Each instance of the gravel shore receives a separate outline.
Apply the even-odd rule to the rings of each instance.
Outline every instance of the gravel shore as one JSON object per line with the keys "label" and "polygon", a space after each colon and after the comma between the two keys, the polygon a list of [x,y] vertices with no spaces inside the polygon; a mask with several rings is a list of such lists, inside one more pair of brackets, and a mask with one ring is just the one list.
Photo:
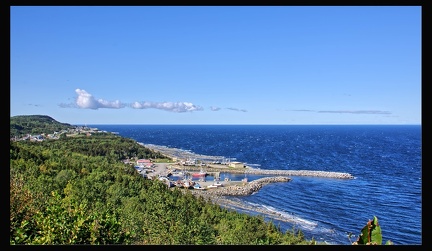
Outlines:
{"label": "gravel shore", "polygon": [[269,177],[263,178],[249,182],[245,183],[240,182],[234,183],[226,183],[227,185],[221,187],[203,190],[189,189],[182,189],[182,191],[186,193],[189,192],[197,197],[202,197],[206,200],[209,200],[218,205],[225,208],[229,209],[236,210],[240,209],[257,213],[270,218],[281,221],[295,223],[294,218],[288,215],[284,215],[264,208],[260,208],[246,204],[235,198],[228,198],[225,196],[244,196],[249,195],[257,191],[265,185],[270,183],[281,182],[288,182],[292,180],[288,177],[278,176],[276,177]]}

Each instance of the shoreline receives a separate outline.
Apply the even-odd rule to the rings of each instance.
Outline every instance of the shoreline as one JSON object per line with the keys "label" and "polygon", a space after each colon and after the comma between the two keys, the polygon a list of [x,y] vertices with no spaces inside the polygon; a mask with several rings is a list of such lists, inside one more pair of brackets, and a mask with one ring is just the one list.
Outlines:
{"label": "shoreline", "polygon": [[189,189],[180,189],[185,193],[189,192],[196,197],[202,197],[207,201],[209,200],[213,203],[222,207],[233,210],[238,211],[238,209],[253,212],[257,214],[262,215],[269,218],[281,221],[288,222],[295,224],[296,223],[293,217],[283,216],[282,214],[263,208],[259,208],[255,206],[249,205],[243,202],[239,201],[234,198],[228,198],[225,196],[233,196],[237,197],[242,196],[247,196],[252,194],[258,191],[265,185],[270,183],[283,182],[287,182],[291,181],[291,178],[282,176],[276,177],[268,177],[255,180],[250,182],[244,183],[237,183],[233,185],[224,186],[216,188],[203,190]]}
{"label": "shoreline", "polygon": [[203,197],[206,201],[210,199],[212,203],[213,203],[222,207],[230,210],[239,211],[239,209],[246,211],[253,212],[259,215],[276,220],[287,222],[294,224],[298,223],[292,217],[288,217],[276,212],[263,208],[258,208],[240,201],[220,195],[212,196],[208,194],[200,193],[202,194],[196,193],[191,193],[197,197]]}
{"label": "shoreline", "polygon": [[[203,190],[189,189],[180,189],[185,193],[189,192],[196,197],[201,197],[207,201],[209,201],[221,207],[239,212],[239,209],[247,212],[252,212],[265,218],[275,220],[297,224],[294,217],[289,215],[285,215],[268,209],[250,205],[237,199],[236,197],[248,196],[256,192],[266,184],[278,182],[288,182],[292,179],[288,177],[279,176],[277,177],[267,177],[245,183],[238,183],[234,185],[230,185],[216,188]],[[231,196],[235,198],[227,198],[227,196]]]}

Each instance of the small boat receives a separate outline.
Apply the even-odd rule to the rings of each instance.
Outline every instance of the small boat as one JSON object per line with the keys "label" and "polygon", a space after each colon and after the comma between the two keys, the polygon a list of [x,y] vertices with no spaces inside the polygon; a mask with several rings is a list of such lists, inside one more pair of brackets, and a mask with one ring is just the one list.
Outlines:
{"label": "small boat", "polygon": [[169,188],[175,186],[173,182],[166,177],[165,176],[161,176],[158,178],[161,182],[162,180]]}
{"label": "small boat", "polygon": [[194,181],[188,180],[184,180],[183,183],[183,187],[187,189],[192,188],[194,183],[192,182]]}
{"label": "small boat", "polygon": [[198,172],[192,173],[192,177],[198,178],[200,177],[204,177],[208,174],[202,169],[201,168],[200,172]]}
{"label": "small boat", "polygon": [[220,187],[224,185],[218,181],[217,181],[213,183],[213,186]]}
{"label": "small boat", "polygon": [[183,183],[182,180],[178,180],[174,183],[176,187],[182,188],[183,187]]}
{"label": "small boat", "polygon": [[157,178],[161,181],[169,181],[168,177],[162,176],[160,176]]}
{"label": "small boat", "polygon": [[215,178],[214,181],[213,186],[219,187],[223,186],[221,182],[220,184],[220,180],[219,177]]}
{"label": "small boat", "polygon": [[208,185],[207,188],[216,188],[220,186],[217,186],[213,184],[212,185]]}
{"label": "small boat", "polygon": [[184,172],[176,170],[174,170],[169,173],[174,177],[182,177],[184,176]]}
{"label": "small boat", "polygon": [[204,189],[199,183],[195,183],[193,187],[195,189],[202,189],[200,190]]}

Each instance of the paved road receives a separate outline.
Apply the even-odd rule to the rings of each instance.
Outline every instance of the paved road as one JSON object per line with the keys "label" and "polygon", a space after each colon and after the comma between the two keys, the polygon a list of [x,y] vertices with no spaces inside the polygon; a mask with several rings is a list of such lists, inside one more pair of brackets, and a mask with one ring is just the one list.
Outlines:
{"label": "paved road", "polygon": [[170,165],[170,163],[155,163],[155,165],[154,172],[149,174],[149,176],[154,176],[156,175],[165,176],[167,175],[168,165]]}

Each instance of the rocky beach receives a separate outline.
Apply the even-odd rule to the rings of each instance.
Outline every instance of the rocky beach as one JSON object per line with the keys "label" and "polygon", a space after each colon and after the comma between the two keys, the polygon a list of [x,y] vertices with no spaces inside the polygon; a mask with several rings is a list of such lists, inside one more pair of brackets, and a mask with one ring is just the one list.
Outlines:
{"label": "rocky beach", "polygon": [[195,197],[202,197],[206,200],[209,200],[216,204],[225,208],[234,210],[239,209],[251,211],[273,219],[288,222],[294,222],[293,218],[288,216],[280,215],[282,214],[263,208],[259,208],[251,206],[233,198],[228,198],[225,196],[246,196],[258,191],[260,189],[265,185],[270,183],[281,182],[289,182],[292,178],[281,176],[275,177],[269,177],[263,178],[249,182],[224,182],[225,185],[220,187],[202,190],[192,189],[182,189],[182,191],[186,193],[188,192],[192,193]]}

